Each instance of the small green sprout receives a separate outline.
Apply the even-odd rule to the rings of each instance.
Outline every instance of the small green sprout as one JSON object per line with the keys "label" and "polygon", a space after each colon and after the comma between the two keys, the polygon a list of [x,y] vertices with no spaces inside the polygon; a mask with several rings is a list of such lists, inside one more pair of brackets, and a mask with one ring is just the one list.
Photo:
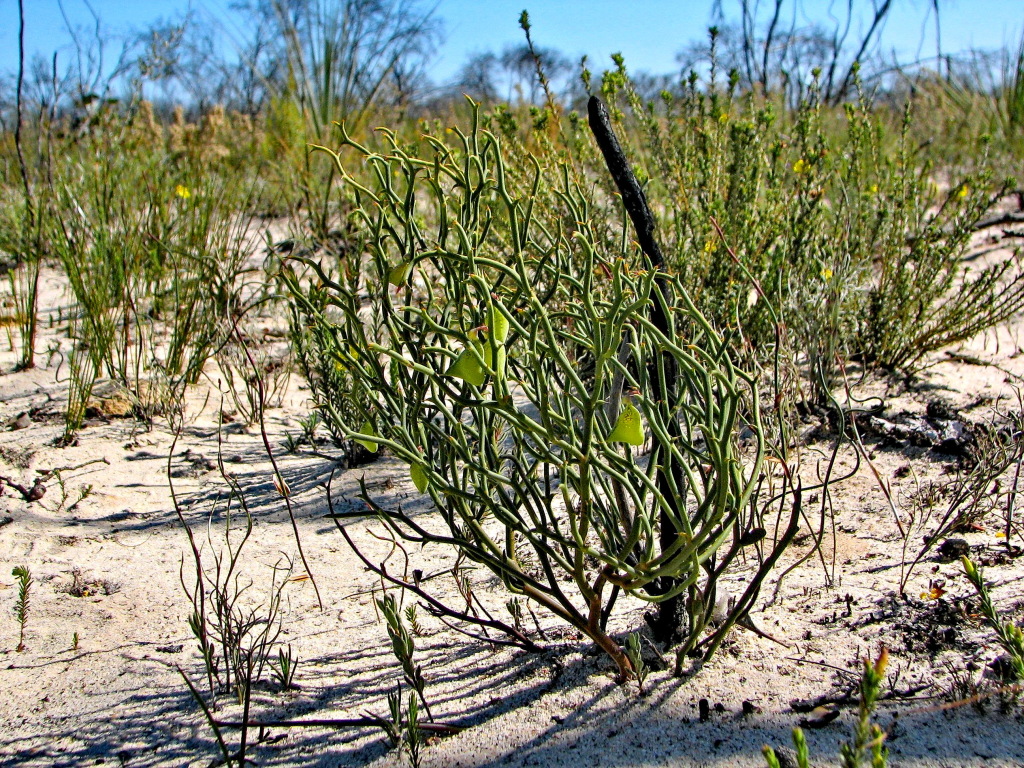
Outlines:
{"label": "small green sprout", "polygon": [[23,566],[17,566],[12,571],[12,575],[17,579],[18,587],[18,595],[14,609],[14,615],[19,624],[19,641],[16,651],[21,652],[25,649],[24,636],[28,618],[30,599],[30,592],[33,581],[29,570]]}

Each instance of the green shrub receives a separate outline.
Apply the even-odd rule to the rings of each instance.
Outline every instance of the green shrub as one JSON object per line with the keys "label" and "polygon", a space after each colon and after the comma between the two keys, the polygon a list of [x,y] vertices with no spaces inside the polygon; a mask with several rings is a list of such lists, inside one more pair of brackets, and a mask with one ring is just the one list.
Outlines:
{"label": "green shrub", "polygon": [[[364,486],[362,498],[393,533],[411,541],[447,546],[495,573],[512,593],[530,598],[589,637],[615,661],[621,680],[633,675],[632,663],[605,629],[614,594],[622,590],[655,604],[685,596],[686,624],[681,633],[685,651],[700,645],[710,655],[734,622],[749,611],[762,579],[789,538],[765,538],[766,519],[755,495],[767,451],[755,383],[733,360],[731,339],[720,335],[694,306],[678,277],[646,268],[642,257],[620,236],[622,247],[610,251],[594,236],[594,214],[567,169],[554,179],[537,171],[528,187],[511,182],[498,139],[475,125],[452,146],[429,136],[424,156],[410,154],[393,139],[385,155],[344,141],[362,154],[370,182],[362,183],[333,156],[353,192],[357,222],[373,260],[364,298],[308,258],[292,259],[312,272],[284,271],[294,302],[333,359],[353,379],[355,419],[343,425],[345,436],[388,449],[409,467],[411,481],[432,502],[438,527],[376,503]],[[720,579],[747,547],[759,566],[723,623],[706,639]],[[540,194],[556,195],[572,224],[545,227],[533,213]],[[659,332],[648,316],[656,304],[668,319],[669,333]],[[651,397],[655,378],[666,398]]]}
{"label": "green shrub", "polygon": [[966,339],[1013,316],[1024,307],[1024,274],[1013,259],[975,270],[963,263],[975,224],[1008,187],[993,184],[983,141],[976,149],[976,170],[947,181],[913,142],[909,109],[897,130],[889,128],[888,107],[874,105],[863,95],[840,110],[823,107],[814,88],[796,112],[750,93],[739,94],[735,72],[725,88],[702,88],[695,74],[680,92],[663,92],[660,105],[640,99],[620,58],[602,82],[603,95],[619,105],[619,125],[660,225],[666,256],[701,310],[717,328],[740,331],[754,359],[768,359],[776,346],[777,319],[788,329],[786,355],[806,366],[813,400],[827,402],[842,362],[853,359],[875,368],[917,370],[928,353]]}
{"label": "green shrub", "polygon": [[71,379],[65,440],[80,427],[87,400],[96,381],[104,376],[122,386],[132,399],[138,415],[148,418],[180,402],[184,388],[197,382],[207,360],[222,346],[248,304],[262,300],[260,290],[245,290],[242,281],[250,251],[259,238],[250,230],[256,194],[243,175],[186,148],[174,153],[141,137],[133,124],[114,111],[101,114],[93,130],[71,146],[55,178],[57,204],[65,213],[58,218],[53,246],[67,279],[74,304],[70,327],[72,346],[69,356]]}

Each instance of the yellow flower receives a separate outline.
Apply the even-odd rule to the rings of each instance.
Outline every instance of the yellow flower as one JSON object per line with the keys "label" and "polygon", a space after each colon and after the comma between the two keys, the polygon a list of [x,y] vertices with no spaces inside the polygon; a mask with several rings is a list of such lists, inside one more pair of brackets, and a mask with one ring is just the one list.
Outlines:
{"label": "yellow flower", "polygon": [[920,598],[923,600],[937,600],[945,594],[945,590],[941,587],[937,586],[932,586],[930,589],[920,594]]}
{"label": "yellow flower", "polygon": [[181,184],[178,184],[175,189],[175,193],[179,198],[187,200],[191,197],[191,192],[188,187]]}
{"label": "yellow flower", "polygon": [[869,189],[869,193],[872,195],[877,195],[879,191],[879,188],[877,184],[872,184],[870,188]]}
{"label": "yellow flower", "polygon": [[968,195],[970,191],[968,185],[964,184],[958,189],[956,195],[958,199],[965,199]]}
{"label": "yellow flower", "polygon": [[799,158],[793,163],[792,168],[793,172],[799,174],[805,173],[809,170],[810,166],[803,158]]}
{"label": "yellow flower", "polygon": [[828,281],[833,277],[834,273],[832,269],[828,267],[823,267],[820,273],[823,280]]}
{"label": "yellow flower", "polygon": [[728,112],[724,112],[719,115],[718,120],[720,124],[725,124],[729,122],[730,116]]}

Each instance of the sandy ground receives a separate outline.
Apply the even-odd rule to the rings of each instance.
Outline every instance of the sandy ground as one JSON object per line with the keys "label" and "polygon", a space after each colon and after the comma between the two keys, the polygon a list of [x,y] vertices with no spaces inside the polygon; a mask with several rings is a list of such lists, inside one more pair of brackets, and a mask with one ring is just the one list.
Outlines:
{"label": "sandy ground", "polygon": [[[466,727],[458,736],[432,740],[421,756],[424,766],[763,766],[762,744],[789,745],[789,731],[805,717],[791,703],[850,691],[860,659],[886,645],[891,655],[887,690],[907,695],[883,701],[878,712],[895,766],[1024,766],[1024,726],[1020,704],[946,707],[955,672],[980,678],[999,651],[991,632],[970,615],[971,589],[957,563],[927,557],[898,596],[904,543],[877,480],[864,462],[857,475],[833,490],[835,544],[826,536],[823,561],[814,557],[786,577],[774,602],[767,587],[752,618],[787,647],[740,628],[712,661],[685,679],[653,671],[641,695],[635,685],[616,685],[609,662],[541,615],[549,651],[530,655],[463,638],[420,610],[423,633],[415,639],[435,720]],[[0,473],[27,486],[45,469],[80,467],[63,473],[64,493],[50,475],[44,499],[29,504],[8,488],[0,503],[0,765],[67,766],[87,765],[150,766],[209,765],[218,755],[212,732],[184,684],[179,669],[202,689],[206,677],[186,620],[192,609],[181,583],[193,574],[187,539],[169,497],[167,457],[174,438],[161,423],[149,431],[129,419],[92,419],[74,447],[56,448],[66,387],[55,359],[32,371],[13,373],[14,353],[0,353],[0,458]],[[245,548],[244,579],[254,606],[264,603],[272,577],[300,576],[283,587],[281,640],[300,658],[294,691],[267,683],[254,690],[252,716],[261,720],[348,718],[388,712],[385,696],[402,676],[372,598],[380,583],[355,560],[327,513],[324,488],[332,466],[305,446],[290,454],[284,447],[286,433],[298,437],[307,396],[294,378],[281,406],[268,412],[267,430],[293,500],[296,525],[324,604],[322,610],[297,555],[295,539],[257,430],[230,425],[221,434],[221,456],[247,497],[255,526]],[[1024,373],[1014,325],[963,346],[960,359],[937,354],[934,366],[910,386],[874,379],[861,389],[885,398],[884,420],[903,421],[940,401],[967,424],[993,419],[993,410],[1019,408],[1012,389]],[[169,465],[183,513],[210,561],[225,543],[227,485],[216,468],[218,433],[214,400],[198,393]],[[250,757],[263,766],[392,766],[409,761],[371,728],[271,728],[251,735]],[[909,440],[875,434],[864,437],[875,467],[900,500],[919,482],[940,478],[956,458]],[[1022,563],[1004,557],[996,516],[965,536],[976,558],[994,561],[986,571],[997,606],[1020,620]],[[422,507],[403,466],[386,459],[366,467],[337,472],[333,485],[338,504],[351,504],[363,475],[382,503]],[[835,764],[838,747],[851,733],[856,704],[847,701],[835,722],[807,732],[816,764]],[[34,577],[24,651],[19,652],[12,567],[26,565]],[[347,527],[371,558],[383,558],[390,546],[371,535],[374,525],[358,520]],[[411,551],[409,567],[440,575],[452,564],[443,553]],[[474,572],[474,585],[500,614],[505,599],[485,574]],[[641,627],[641,605],[625,605],[613,621],[617,632]],[[813,442],[803,447],[805,474],[831,446]],[[223,696],[218,717],[239,718],[239,707]],[[44,295],[56,306],[61,294],[51,274]],[[784,559],[787,566],[809,550],[806,538]],[[946,592],[936,600],[926,595],[938,583]],[[699,717],[701,698],[711,706],[705,722]],[[15,422],[24,411],[34,414],[25,428]],[[848,447],[839,457],[843,467],[854,461]],[[295,566],[286,575],[273,569],[289,561]]]}

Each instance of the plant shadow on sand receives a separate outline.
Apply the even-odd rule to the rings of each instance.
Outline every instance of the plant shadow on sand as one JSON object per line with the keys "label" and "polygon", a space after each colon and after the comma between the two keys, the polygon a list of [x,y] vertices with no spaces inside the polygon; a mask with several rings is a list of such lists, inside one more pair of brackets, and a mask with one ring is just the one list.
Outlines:
{"label": "plant shadow on sand", "polygon": [[[581,654],[579,644],[558,645],[539,655],[498,652],[442,629],[417,638],[417,657],[427,677],[427,696],[439,721],[469,727],[460,736],[432,741],[422,756],[423,766],[560,765],[762,765],[761,745],[786,746],[799,717],[783,705],[764,705],[765,713],[740,716],[742,700],[755,694],[712,667],[685,683],[659,672],[650,676],[645,695],[637,696],[635,685],[616,686],[605,659]],[[299,615],[287,641],[308,642],[317,650],[301,654],[297,693],[281,694],[268,685],[255,688],[252,720],[315,719],[387,713],[385,697],[402,675],[372,608],[373,577],[357,568],[342,579],[328,569],[352,558],[327,514],[323,487],[333,468],[320,457],[280,451],[276,456],[306,541],[335,547],[333,555],[320,552],[313,568],[332,595],[328,612],[313,619]],[[167,656],[147,658],[154,644],[136,643],[72,657],[101,671],[105,693],[76,710],[47,702],[45,735],[19,733],[19,720],[12,720],[0,742],[0,765],[74,765],[97,763],[149,766],[206,763],[217,755],[212,733]],[[991,712],[983,719],[968,706],[949,711],[925,711],[934,701],[884,705],[877,721],[890,732],[889,745],[895,762],[926,763],[941,754],[948,765],[1015,765],[1024,753],[1024,729],[1019,718]],[[261,764],[286,766],[399,765],[407,758],[392,750],[384,735],[375,729],[269,728],[263,743],[251,732],[251,756]],[[250,435],[224,450],[226,471],[233,473],[259,526],[266,526],[263,555],[290,540],[287,516],[258,436]],[[429,515],[430,504],[409,492],[406,466],[386,458],[371,467],[340,471],[335,478],[335,505],[358,509],[359,480],[365,472],[371,496],[387,506],[400,504],[416,517]],[[187,521],[199,529],[222,523],[229,489],[213,468],[199,477],[180,480]],[[150,534],[154,541],[181,533],[172,510],[165,508],[147,516],[115,512],[81,522],[74,531]],[[852,713],[848,712],[820,731],[807,731],[813,757],[833,760],[838,744],[850,737]],[[174,627],[189,656],[178,657],[198,686],[203,676],[182,619]],[[896,460],[921,450],[894,442],[868,440],[869,449],[888,447]],[[695,702],[705,695],[726,708],[700,723]],[[388,547],[366,535],[359,539],[372,559]],[[374,526],[372,516],[344,523],[352,531]],[[152,462],[153,483],[165,477],[166,461]],[[18,514],[21,521],[46,517],[29,505]],[[97,688],[93,680],[79,695],[89,702]],[[189,462],[176,450],[172,470]],[[362,608],[349,598],[364,595]],[[66,661],[44,661],[51,669]]]}
{"label": "plant shadow on sand", "polygon": [[[483,649],[465,647],[448,656],[431,683],[457,686],[458,693],[433,699],[441,721],[468,727],[462,735],[433,742],[423,755],[423,765],[474,768],[509,766],[763,765],[761,745],[788,745],[797,715],[743,715],[736,711],[715,712],[707,722],[699,722],[693,705],[679,702],[687,693],[684,682],[663,676],[642,696],[612,683],[607,662],[577,657],[552,678],[554,652],[497,662]],[[177,690],[155,692],[147,685],[125,692],[116,722],[106,718],[102,708],[57,723],[46,741],[12,738],[4,746],[17,756],[0,764],[69,766],[105,762],[137,766],[193,764],[198,756],[216,754],[213,740],[200,717],[183,724],[181,713],[196,710],[188,695]],[[1024,735],[1019,716],[992,714],[983,720],[967,708],[943,711],[905,705],[880,711],[879,720],[889,733],[888,746],[897,765],[931,761],[940,749],[945,765],[1017,765],[1024,750]],[[379,710],[398,673],[384,648],[373,651],[345,651],[309,660],[303,691],[292,700],[260,706],[257,720],[325,718]],[[259,764],[292,768],[405,764],[378,730],[366,728],[316,728],[267,728],[263,742],[252,744],[250,755]],[[827,761],[850,736],[852,711],[823,729],[806,732],[812,755]],[[356,680],[332,682],[338,670],[359,670]],[[466,709],[465,702],[487,699],[485,705]],[[512,695],[502,696],[508,684],[516,690]],[[545,706],[550,698],[559,702],[555,707]],[[527,677],[530,685],[515,685]]]}

